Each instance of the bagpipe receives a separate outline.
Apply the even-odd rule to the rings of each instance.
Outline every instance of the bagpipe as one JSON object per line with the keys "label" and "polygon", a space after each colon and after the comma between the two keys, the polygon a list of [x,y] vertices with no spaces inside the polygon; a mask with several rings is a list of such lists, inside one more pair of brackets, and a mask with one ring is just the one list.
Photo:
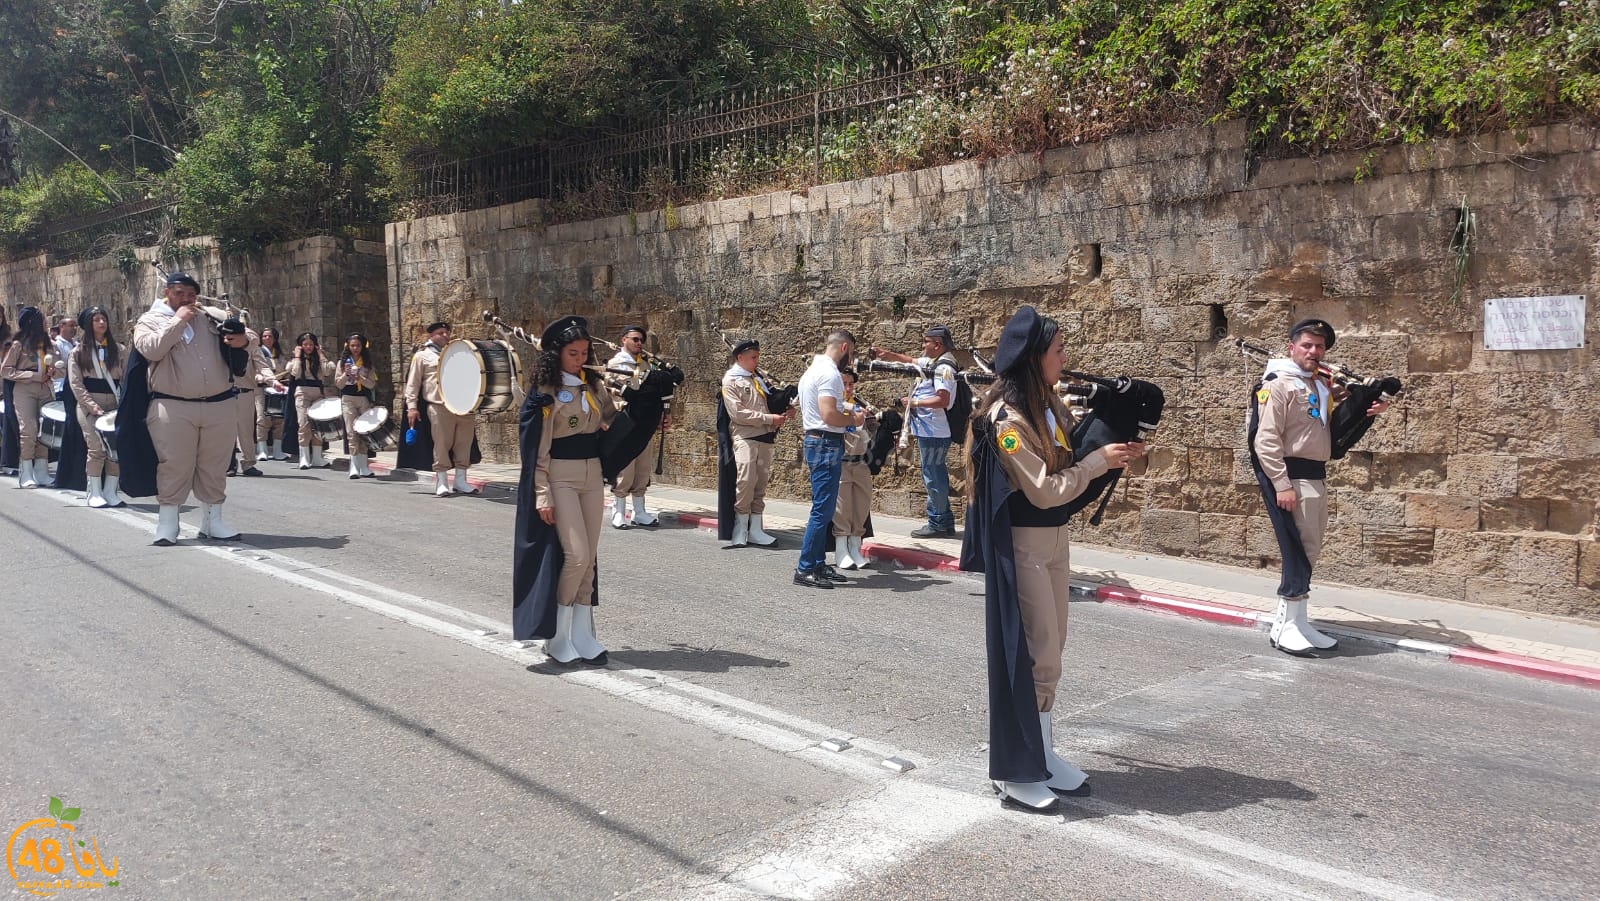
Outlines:
{"label": "bagpipe", "polygon": [[[1087,411],[1074,427],[1069,437],[1075,462],[1081,461],[1091,453],[1109,444],[1146,442],[1158,427],[1164,408],[1165,398],[1161,388],[1153,383],[1122,375],[1112,379],[1075,371],[1067,370],[1062,374],[1073,381],[1056,383],[1057,391],[1073,399],[1076,405]],[[1070,517],[1099,499],[1099,504],[1090,520],[1090,525],[1099,525],[1112,495],[1112,489],[1125,470],[1118,468],[1092,480],[1084,491],[1067,505]]]}
{"label": "bagpipe", "polygon": [[[660,428],[676,387],[684,382],[684,374],[679,367],[645,350],[641,354],[642,364],[631,370],[585,363],[584,370],[596,373],[628,376],[619,391],[626,404],[613,419],[609,427],[601,432],[598,440],[603,477],[610,483],[646,449],[651,439]],[[484,321],[490,323],[505,336],[524,342],[537,350],[542,350],[539,340],[520,327],[509,325],[486,309],[482,314]],[[591,335],[591,342],[616,352],[621,346]],[[655,472],[660,475],[664,462],[659,451]]]}
{"label": "bagpipe", "polygon": [[[1403,393],[1402,381],[1394,376],[1374,377],[1361,376],[1347,366],[1322,360],[1318,365],[1318,377],[1342,388],[1346,396],[1335,405],[1328,419],[1332,447],[1331,459],[1341,459],[1371,428],[1375,417],[1367,415],[1367,410],[1376,402],[1393,402]],[[1243,356],[1265,363],[1273,359],[1274,354],[1266,348],[1252,343],[1243,338],[1232,338]],[[1258,383],[1252,390],[1252,394],[1261,387]]]}
{"label": "bagpipe", "polygon": [[[897,472],[900,460],[897,452],[909,446],[909,429],[905,428],[906,417],[900,408],[901,402],[898,398],[891,409],[884,410],[878,417],[879,425],[870,445],[868,456],[869,471],[876,476],[890,457],[894,455]],[[998,377],[991,372],[969,372],[956,368],[957,395],[948,413],[952,419],[952,437],[959,430],[964,433],[966,420],[970,413],[974,386],[986,386],[993,383]],[[854,363],[858,373],[879,373],[905,376],[918,380],[932,380],[935,374],[935,366],[922,367],[912,363],[899,363],[863,357]],[[980,366],[987,368],[980,359]]]}

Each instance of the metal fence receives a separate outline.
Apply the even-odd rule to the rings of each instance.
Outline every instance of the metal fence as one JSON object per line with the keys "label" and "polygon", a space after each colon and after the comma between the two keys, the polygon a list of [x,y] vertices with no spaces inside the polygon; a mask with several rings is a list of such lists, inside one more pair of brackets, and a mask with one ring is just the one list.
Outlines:
{"label": "metal fence", "polygon": [[533,145],[462,159],[425,159],[412,168],[400,194],[402,215],[429,215],[482,208],[536,198],[552,201],[556,218],[581,218],[764,189],[792,188],[872,174],[874,154],[871,138],[882,130],[887,116],[920,98],[953,96],[968,87],[971,77],[954,63],[913,67],[888,64],[839,80],[823,77],[804,89],[753,92],[727,97],[707,105],[671,113],[632,129],[562,146]]}
{"label": "metal fence", "polygon": [[49,221],[43,224],[38,233],[38,242],[55,260],[68,262],[108,255],[129,246],[153,246],[170,240],[175,233],[172,201],[165,198],[154,198],[121,203],[86,215]]}

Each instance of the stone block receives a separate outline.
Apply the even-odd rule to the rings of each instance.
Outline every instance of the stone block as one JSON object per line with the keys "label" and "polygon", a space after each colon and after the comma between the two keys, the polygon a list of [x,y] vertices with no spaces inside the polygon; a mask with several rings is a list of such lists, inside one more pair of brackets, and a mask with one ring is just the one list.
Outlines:
{"label": "stone block", "polygon": [[1591,540],[1580,544],[1579,568],[1577,578],[1578,587],[1590,590],[1600,590],[1600,543]]}
{"label": "stone block", "polygon": [[1408,360],[1408,369],[1411,373],[1434,372],[1458,372],[1466,369],[1471,363],[1475,336],[1470,331],[1444,334],[1420,334],[1411,336]]}
{"label": "stone block", "polygon": [[1438,528],[1475,531],[1480,527],[1479,502],[1473,499],[1431,494],[1410,493],[1406,497],[1405,525],[1410,527],[1434,529]]}
{"label": "stone block", "polygon": [[1330,489],[1330,510],[1331,520],[1346,521],[1369,526],[1402,526],[1406,524],[1406,504],[1404,495],[1392,492],[1355,490],[1334,487]]}
{"label": "stone block", "polygon": [[1533,585],[1572,585],[1577,572],[1579,539],[1498,533],[1435,530],[1435,557],[1442,571],[1474,578],[1486,578]]}
{"label": "stone block", "polygon": [[1600,483],[1600,460],[1547,460],[1532,458],[1523,458],[1518,468],[1516,484],[1523,496],[1536,496],[1552,498],[1591,497]]}
{"label": "stone block", "polygon": [[1588,499],[1549,499],[1548,504],[1548,515],[1546,527],[1549,531],[1572,535],[1583,535],[1592,539],[1600,526],[1600,504]]}
{"label": "stone block", "polygon": [[1234,451],[1230,448],[1191,447],[1188,452],[1188,473],[1190,478],[1221,485],[1231,485],[1234,468]]}
{"label": "stone block", "polygon": [[1207,556],[1220,555],[1230,558],[1239,558],[1247,555],[1247,537],[1249,517],[1241,515],[1229,515],[1201,513],[1198,520],[1199,541]]}
{"label": "stone block", "polygon": [[1480,505],[1481,527],[1485,532],[1544,531],[1548,520],[1549,502],[1544,498],[1499,498],[1483,500]]}
{"label": "stone block", "polygon": [[1164,553],[1192,554],[1199,551],[1199,513],[1168,510],[1147,510],[1142,511],[1140,522],[1140,547],[1144,550],[1152,550]]}
{"label": "stone block", "polygon": [[1445,483],[1448,462],[1453,458],[1441,454],[1373,453],[1373,482],[1376,487],[1399,489],[1436,489]]}
{"label": "stone block", "polygon": [[[1519,458],[1505,455],[1478,455],[1456,454],[1449,457],[1446,466],[1448,491],[1453,495],[1466,497],[1487,498],[1511,497],[1518,495],[1519,481]],[[1541,494],[1546,493],[1530,488],[1524,493],[1531,494]]]}

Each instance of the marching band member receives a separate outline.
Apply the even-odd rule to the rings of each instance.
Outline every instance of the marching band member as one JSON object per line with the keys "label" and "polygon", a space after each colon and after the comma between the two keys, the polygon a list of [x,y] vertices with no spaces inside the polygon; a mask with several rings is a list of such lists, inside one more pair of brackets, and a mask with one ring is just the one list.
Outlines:
{"label": "marching band member", "polygon": [[356,418],[372,407],[370,394],[376,383],[367,336],[356,331],[347,336],[344,356],[336,368],[334,379],[336,387],[340,389],[342,413],[351,452],[349,479],[376,478],[368,464],[370,451],[367,441],[355,429]]}
{"label": "marching band member", "polygon": [[777,430],[796,416],[793,407],[782,414],[770,413],[766,399],[772,388],[759,373],[760,341],[749,339],[738,343],[733,349],[733,363],[722,378],[720,402],[727,420],[725,429],[731,441],[732,462],[735,475],[733,489],[733,520],[731,526],[731,547],[745,547],[747,543],[765,547],[775,544],[778,539],[763,530],[764,500],[774,458]]}
{"label": "marching band member", "polygon": [[45,325],[45,319],[39,308],[28,306],[20,312],[17,322],[17,334],[0,363],[0,377],[11,383],[10,406],[14,406],[19,439],[18,488],[36,488],[41,480],[48,478],[48,448],[39,441],[40,409],[54,398],[53,380],[58,372],[65,374],[64,363],[56,357],[56,349]]}
{"label": "marching band member", "polygon": [[[877,429],[876,417],[869,412],[863,426],[845,430],[840,486],[833,524],[835,536],[835,564],[838,569],[866,568],[870,561],[861,550],[871,509],[873,483],[867,460],[872,431]],[[844,387],[844,410],[851,413],[867,408],[856,400],[855,391],[857,375],[853,369],[845,368],[841,370]]]}
{"label": "marching band member", "polygon": [[109,460],[104,443],[99,437],[95,421],[117,408],[125,350],[111,338],[106,310],[100,307],[92,307],[81,312],[78,320],[83,333],[83,339],[69,358],[68,383],[77,401],[77,415],[86,443],[86,501],[90,507],[125,506],[118,494],[119,469],[117,463]]}
{"label": "marching band member", "polygon": [[[228,475],[242,474],[247,477],[261,476],[263,472],[254,464],[265,457],[255,439],[259,431],[257,420],[257,388],[263,376],[271,376],[271,372],[262,372],[266,361],[262,358],[259,336],[237,319],[228,319],[218,328],[226,348],[232,383],[239,391],[233,402],[237,433],[238,459],[229,465]],[[237,352],[243,352],[244,357],[240,358]]]}
{"label": "marching band member", "polygon": [[1141,444],[1110,444],[1073,463],[1068,413],[1053,388],[1063,368],[1062,336],[1058,324],[1025,305],[1004,326],[993,365],[1000,375],[974,412],[970,451],[973,494],[963,541],[961,569],[986,573],[987,646],[990,711],[990,779],[1005,805],[1043,813],[1058,807],[1057,794],[1088,795],[1087,774],[1058,756],[1053,747],[1052,711],[1061,674],[1070,587],[1067,505],[1095,478],[1143,454]]}
{"label": "marching band member", "polygon": [[[422,409],[426,410],[426,430],[432,449],[432,469],[435,474],[435,496],[444,497],[453,493],[478,494],[466,476],[471,462],[474,431],[474,416],[459,416],[446,409],[439,381],[440,354],[450,341],[451,327],[448,322],[439,321],[430,324],[426,329],[429,339],[412,357],[405,386],[408,426],[415,428],[422,419]],[[453,487],[448,473],[454,466],[456,470]]]}
{"label": "marching band member", "polygon": [[[597,551],[604,509],[604,484],[599,456],[598,433],[609,427],[616,410],[602,380],[582,368],[591,362],[592,345],[585,318],[569,315],[549,325],[541,336],[541,350],[534,378],[535,393],[554,399],[537,414],[541,421],[538,447],[523,447],[524,471],[533,459],[534,504],[540,521],[556,530],[562,555],[554,595],[555,604],[554,629],[545,642],[545,653],[558,662],[603,665],[608,657],[594,630],[593,605],[597,599]],[[519,505],[527,502],[519,493]]]}
{"label": "marching band member", "polygon": [[[237,393],[221,339],[213,337],[211,321],[197,306],[199,283],[185,272],[168,274],[164,294],[136,323],[133,338],[134,357],[127,374],[130,380],[145,374],[148,391],[148,408],[141,409],[144,389],[128,384],[118,421],[118,448],[126,485],[134,484],[133,469],[154,463],[154,488],[160,506],[155,546],[172,546],[179,540],[179,509],[192,490],[200,501],[202,517],[200,535],[223,541],[240,535],[222,518],[226,494],[226,468],[238,433],[231,404]],[[122,433],[127,415],[141,418],[154,452],[153,459],[131,459]],[[149,481],[146,468],[137,481],[142,485]],[[136,488],[130,496],[145,496]]]}
{"label": "marching band member", "polygon": [[[651,482],[651,444],[647,444],[640,454],[619,473],[612,489],[612,510],[611,523],[614,528],[624,529],[629,526],[627,499],[632,496],[632,525],[651,527],[658,525],[658,518],[646,510],[645,494]],[[647,335],[642,326],[627,326],[622,336],[620,348],[607,364],[608,370],[624,370],[631,373],[644,364],[642,356]],[[623,389],[628,383],[628,377],[616,372],[607,377],[608,386],[617,398],[621,398]],[[659,430],[665,430],[669,425],[667,412],[663,412]],[[659,433],[651,442],[661,440]]]}
{"label": "marching band member", "polygon": [[317,336],[309,331],[298,336],[288,369],[294,390],[294,402],[298,419],[299,469],[306,470],[313,467],[324,468],[330,465],[323,456],[324,444],[312,426],[308,414],[309,407],[325,395],[324,385],[334,374],[334,363],[322,356]]}
{"label": "marching band member", "polygon": [[[1323,481],[1332,452],[1330,425],[1333,403],[1342,399],[1343,390],[1318,377],[1319,364],[1337,339],[1331,324],[1310,318],[1294,325],[1289,332],[1288,359],[1272,359],[1268,364],[1251,412],[1255,425],[1251,449],[1253,469],[1281,550],[1279,602],[1268,640],[1273,648],[1294,656],[1311,656],[1315,650],[1335,650],[1337,641],[1316,629],[1309,621],[1308,598],[1312,570],[1319,557],[1328,520],[1327,492]],[[1387,411],[1389,404],[1378,400],[1366,410],[1368,417]]]}
{"label": "marching band member", "polygon": [[281,347],[281,333],[276,327],[266,327],[260,333],[258,354],[260,358],[257,377],[258,388],[252,393],[255,406],[257,459],[287,460],[283,445],[285,437],[285,417],[270,415],[267,406],[267,394],[287,394],[287,388],[276,378],[276,374],[287,370],[287,359]]}

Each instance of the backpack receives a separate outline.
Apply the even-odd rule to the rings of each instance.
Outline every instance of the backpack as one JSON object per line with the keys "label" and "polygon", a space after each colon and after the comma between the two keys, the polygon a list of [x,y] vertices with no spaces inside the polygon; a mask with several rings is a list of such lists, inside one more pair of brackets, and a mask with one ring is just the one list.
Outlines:
{"label": "backpack", "polygon": [[973,406],[973,393],[970,385],[957,369],[956,388],[954,403],[945,411],[953,443],[962,445],[967,437]]}

